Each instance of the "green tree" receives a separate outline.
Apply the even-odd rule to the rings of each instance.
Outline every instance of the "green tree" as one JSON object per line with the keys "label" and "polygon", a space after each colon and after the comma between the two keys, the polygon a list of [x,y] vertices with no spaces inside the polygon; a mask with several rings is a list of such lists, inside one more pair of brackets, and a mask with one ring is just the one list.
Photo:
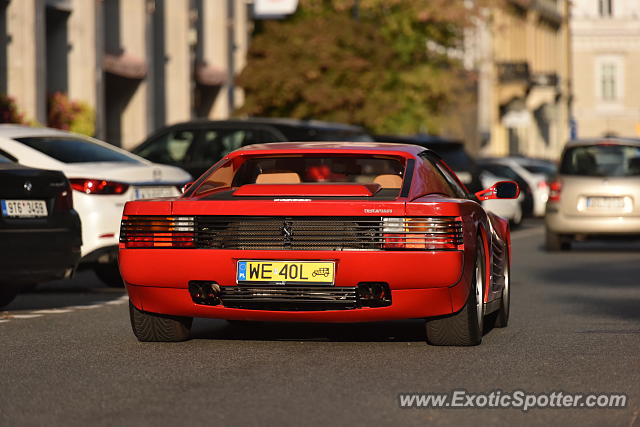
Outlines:
{"label": "green tree", "polygon": [[468,77],[454,54],[461,46],[463,31],[474,11],[465,6],[461,0],[359,0],[359,20],[353,17],[354,0],[302,0],[296,14],[286,20],[259,22],[250,47],[247,65],[238,78],[238,84],[245,89],[246,99],[238,114],[257,116],[271,116],[329,120],[362,125],[376,133],[438,132],[445,114]]}

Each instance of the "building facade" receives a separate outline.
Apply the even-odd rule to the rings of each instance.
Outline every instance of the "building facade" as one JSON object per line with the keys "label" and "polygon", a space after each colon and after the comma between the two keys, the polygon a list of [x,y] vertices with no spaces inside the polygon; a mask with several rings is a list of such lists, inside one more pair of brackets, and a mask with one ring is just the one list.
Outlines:
{"label": "building facade", "polygon": [[523,155],[553,159],[557,157],[569,135],[571,95],[571,65],[570,36],[568,22],[570,4],[568,0],[498,0],[491,9],[485,10],[475,30],[469,47],[473,54],[466,59],[478,74],[478,119],[479,145],[477,152],[483,156]]}
{"label": "building facade", "polygon": [[242,102],[242,92],[228,84],[244,65],[251,25],[247,0],[0,0],[0,93],[13,97],[28,119],[43,124],[47,122],[47,100],[52,93],[62,92],[72,100],[85,102],[96,112],[96,136],[116,145],[131,148],[143,140],[149,133],[163,125],[198,117],[225,118]]}
{"label": "building facade", "polygon": [[571,26],[573,39],[572,44],[574,64],[574,72],[573,77],[575,93],[574,114],[576,125],[576,136],[580,138],[599,137],[607,135],[615,135],[625,137],[640,137],[640,0],[575,0],[572,15]]}

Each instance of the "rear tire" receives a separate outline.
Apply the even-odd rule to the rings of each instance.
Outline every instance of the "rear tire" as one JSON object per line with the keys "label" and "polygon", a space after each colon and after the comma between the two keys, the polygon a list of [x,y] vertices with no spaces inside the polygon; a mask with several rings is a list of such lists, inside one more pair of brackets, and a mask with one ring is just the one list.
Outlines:
{"label": "rear tire", "polygon": [[101,281],[110,287],[119,288],[123,287],[124,283],[120,274],[118,264],[114,263],[103,264],[97,263],[93,268],[96,275]]}
{"label": "rear tire", "polygon": [[426,330],[427,342],[432,345],[443,346],[473,346],[481,344],[484,324],[484,308],[485,270],[486,263],[482,238],[478,237],[476,263],[472,280],[472,284],[467,301],[463,309],[452,315],[426,320]]}
{"label": "rear tire", "polygon": [[9,304],[13,301],[20,291],[20,287],[14,284],[8,283],[0,283],[0,308]]}
{"label": "rear tire", "polygon": [[571,250],[571,241],[567,238],[562,236],[547,229],[545,236],[545,244],[547,251],[553,252],[562,251],[567,251]]}
{"label": "rear tire", "polygon": [[190,337],[190,332],[193,319],[189,317],[184,317],[165,315],[146,312],[138,309],[129,301],[130,320],[133,331],[138,340],[142,342],[176,342],[188,340]]}

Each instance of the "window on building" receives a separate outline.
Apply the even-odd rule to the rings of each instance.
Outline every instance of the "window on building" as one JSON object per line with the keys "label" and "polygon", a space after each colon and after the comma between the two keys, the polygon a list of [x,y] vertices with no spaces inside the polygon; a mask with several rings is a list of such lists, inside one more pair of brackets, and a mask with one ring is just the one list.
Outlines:
{"label": "window on building", "polygon": [[617,68],[616,64],[612,62],[606,62],[601,65],[600,82],[601,92],[601,96],[602,100],[607,101],[615,101],[618,99]]}
{"label": "window on building", "polygon": [[70,49],[68,31],[68,22],[71,11],[62,4],[58,7],[53,6],[48,2],[45,11],[46,71],[46,91],[50,94],[57,92],[68,93],[68,87],[69,71],[68,58]]}
{"label": "window on building", "polygon": [[0,0],[0,94],[7,94],[7,48],[9,40],[7,30],[7,14],[6,10],[8,5],[8,1]]}
{"label": "window on building", "polygon": [[599,15],[603,17],[611,17],[613,14],[613,0],[598,0],[599,4]]}

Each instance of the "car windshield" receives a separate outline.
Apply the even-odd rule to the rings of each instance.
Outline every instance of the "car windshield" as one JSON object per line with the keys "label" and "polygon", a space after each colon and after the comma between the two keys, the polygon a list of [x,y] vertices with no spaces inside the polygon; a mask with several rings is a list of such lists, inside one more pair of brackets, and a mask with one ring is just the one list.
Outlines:
{"label": "car windshield", "polygon": [[114,149],[109,148],[86,139],[70,137],[26,137],[15,139],[18,141],[44,154],[64,163],[106,162],[116,162],[139,163],[139,161],[120,152]]}
{"label": "car windshield", "polygon": [[640,175],[640,147],[615,144],[597,144],[599,145],[581,146],[570,148],[564,154],[560,169],[561,174],[585,176],[612,177],[637,176]]}
{"label": "car windshield", "polygon": [[523,165],[521,166],[529,172],[535,174],[540,174],[544,175],[548,177],[553,176],[556,172],[554,167],[550,165],[549,166],[541,165]]}
{"label": "car windshield", "polygon": [[226,161],[214,170],[210,174],[197,189],[196,195],[217,190],[236,188],[246,184],[294,184],[317,183],[354,183],[363,184],[378,183],[384,188],[401,189],[404,167],[404,161],[399,158],[379,156],[364,157],[355,155],[328,155],[299,155],[252,157],[247,158],[239,157]]}

